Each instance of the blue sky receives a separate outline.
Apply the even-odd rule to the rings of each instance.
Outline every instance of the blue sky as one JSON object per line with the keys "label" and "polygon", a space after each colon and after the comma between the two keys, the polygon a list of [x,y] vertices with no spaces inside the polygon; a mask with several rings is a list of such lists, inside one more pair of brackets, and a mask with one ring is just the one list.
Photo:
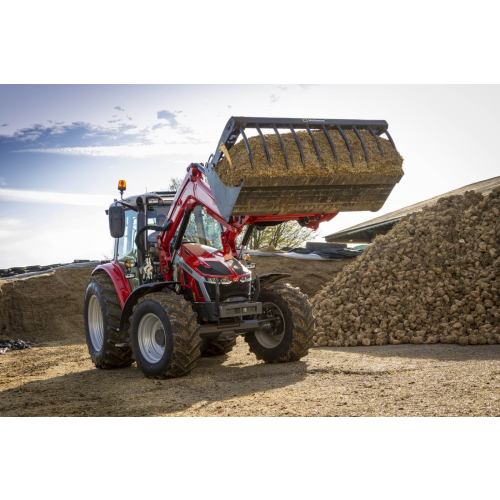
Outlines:
{"label": "blue sky", "polygon": [[127,179],[129,194],[167,188],[171,176],[183,176],[187,165],[193,161],[205,161],[214,150],[225,123],[231,115],[385,119],[403,157],[406,175],[379,214],[365,213],[342,214],[320,229],[323,235],[455,188],[500,174],[497,145],[499,129],[500,97],[499,86],[271,85],[166,85],[144,86],[126,85],[42,86],[2,85],[0,91],[0,268],[71,261],[76,258],[100,259],[110,254],[111,242],[104,210],[117,195],[116,186],[118,179]]}

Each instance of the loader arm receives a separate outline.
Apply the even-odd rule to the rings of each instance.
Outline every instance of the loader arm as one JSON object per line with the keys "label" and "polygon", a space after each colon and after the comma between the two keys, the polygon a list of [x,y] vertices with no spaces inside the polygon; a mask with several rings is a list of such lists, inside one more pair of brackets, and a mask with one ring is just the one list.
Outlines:
{"label": "loader arm", "polygon": [[237,258],[236,237],[249,225],[265,225],[275,222],[297,221],[305,227],[316,230],[321,222],[328,221],[334,218],[337,214],[336,212],[327,214],[321,213],[315,213],[268,215],[230,216],[227,221],[221,214],[211,189],[204,180],[205,169],[202,164],[191,164],[171,206],[167,219],[172,222],[170,229],[158,236],[158,245],[160,257],[161,273],[166,276],[166,280],[172,280],[172,263],[175,253],[172,243],[182,240],[183,233],[182,222],[185,216],[197,205],[202,205],[210,216],[217,220],[223,226],[222,237],[222,243],[224,247],[224,253]]}

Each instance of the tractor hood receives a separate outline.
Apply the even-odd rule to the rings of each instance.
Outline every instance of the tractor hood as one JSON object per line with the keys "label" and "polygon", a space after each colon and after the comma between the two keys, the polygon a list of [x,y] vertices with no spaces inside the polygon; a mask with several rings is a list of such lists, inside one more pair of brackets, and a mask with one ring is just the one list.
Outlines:
{"label": "tractor hood", "polygon": [[238,281],[243,276],[250,275],[250,271],[237,260],[233,258],[229,259],[225,258],[223,252],[215,248],[197,243],[185,243],[181,246],[180,255],[184,261],[190,268],[195,270],[204,277],[231,279],[233,281]]}

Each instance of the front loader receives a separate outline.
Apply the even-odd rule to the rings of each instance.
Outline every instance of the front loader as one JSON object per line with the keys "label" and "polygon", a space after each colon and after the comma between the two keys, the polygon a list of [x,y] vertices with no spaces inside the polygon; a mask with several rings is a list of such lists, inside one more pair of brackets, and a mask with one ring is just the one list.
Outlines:
{"label": "front loader", "polygon": [[[294,220],[306,227],[316,230],[321,222],[330,220],[343,210],[371,210],[380,208],[399,178],[368,173],[360,178],[355,172],[334,176],[301,174],[300,184],[290,175],[264,177],[259,180],[242,181],[238,186],[227,186],[218,175],[218,166],[231,155],[231,150],[241,135],[253,167],[255,160],[251,145],[245,131],[257,130],[271,169],[273,161],[262,130],[271,129],[280,140],[282,154],[287,158],[288,154],[278,129],[292,131],[303,162],[306,156],[296,130],[306,130],[316,146],[315,132],[325,133],[334,149],[331,130],[340,130],[348,142],[346,131],[353,131],[363,141],[360,131],[369,130],[375,137],[387,132],[387,123],[380,121],[312,120],[249,118],[230,118],[215,152],[206,164],[190,164],[182,184],[176,192],[155,192],[124,198],[125,182],[119,181],[120,198],[108,208],[110,232],[115,241],[114,261],[96,267],[86,290],[84,304],[85,335],[90,355],[97,368],[127,367],[135,361],[146,377],[160,378],[181,376],[191,371],[201,355],[225,354],[231,350],[237,336],[243,336],[257,359],[272,363],[297,361],[307,354],[314,332],[314,317],[307,296],[285,282],[289,274],[266,274],[253,276],[242,257],[244,248],[253,230]],[[244,231],[237,249],[236,238]],[[321,163],[320,149],[316,148]]]}

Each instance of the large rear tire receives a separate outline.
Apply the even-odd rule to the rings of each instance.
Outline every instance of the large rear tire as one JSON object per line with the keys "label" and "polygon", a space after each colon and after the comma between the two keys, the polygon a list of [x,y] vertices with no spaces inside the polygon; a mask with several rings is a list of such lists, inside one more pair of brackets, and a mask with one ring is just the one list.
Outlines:
{"label": "large rear tire", "polygon": [[86,341],[91,358],[97,368],[105,369],[129,367],[133,362],[132,348],[125,341],[120,334],[120,324],[121,308],[114,284],[108,274],[101,272],[92,277],[86,289],[84,301],[84,325]]}
{"label": "large rear tire", "polygon": [[201,341],[199,335],[199,326],[196,313],[192,310],[192,304],[183,297],[172,292],[159,292],[144,296],[135,307],[130,322],[130,336],[133,353],[138,366],[147,378],[161,378],[179,377],[187,374],[196,366],[196,362],[200,355]]}
{"label": "large rear tire", "polygon": [[248,344],[251,352],[255,354],[258,359],[270,363],[277,363],[298,361],[307,354],[309,349],[312,345],[312,338],[314,334],[314,325],[315,319],[312,312],[313,307],[309,302],[307,296],[298,289],[288,284],[273,284],[262,289],[258,299],[263,305],[263,313],[260,318],[269,320],[269,328],[245,334],[245,340]]}
{"label": "large rear tire", "polygon": [[201,349],[201,357],[210,357],[221,356],[227,354],[232,351],[236,343],[236,337],[222,340],[204,339]]}

